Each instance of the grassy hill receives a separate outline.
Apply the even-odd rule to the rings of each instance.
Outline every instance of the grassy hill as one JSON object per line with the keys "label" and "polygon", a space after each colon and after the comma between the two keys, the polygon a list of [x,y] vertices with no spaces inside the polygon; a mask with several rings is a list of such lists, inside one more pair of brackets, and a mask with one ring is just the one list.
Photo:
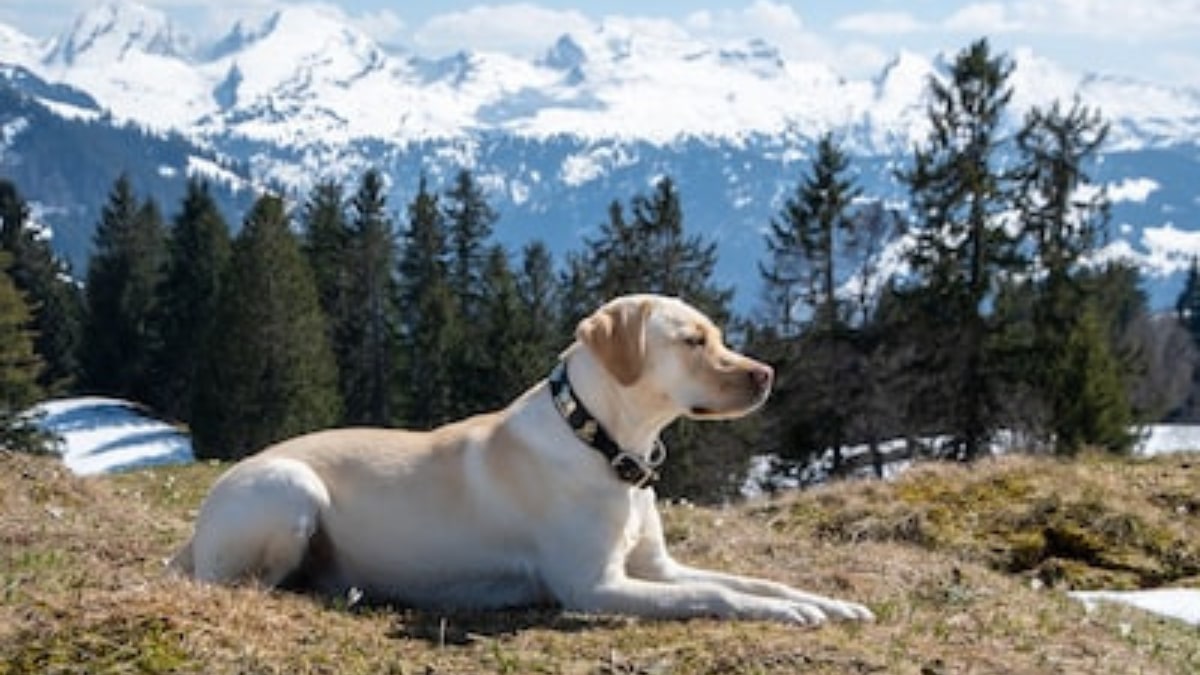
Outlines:
{"label": "grassy hill", "polygon": [[547,610],[448,616],[389,608],[360,609],[297,594],[200,586],[164,576],[161,561],[184,539],[201,498],[223,467],[204,464],[90,479],[73,478],[55,459],[0,453],[0,675],[20,673],[607,673],[1173,673],[1200,672],[1198,629],[1114,606],[1088,614],[1063,589],[1176,585],[1200,587],[1200,457],[1193,455],[1147,460],[1005,458],[970,467],[932,466],[916,469],[894,483],[846,483],[720,510],[671,505],[664,509],[669,538],[678,557],[690,562],[781,579],[804,588],[867,603],[880,617],[874,625],[835,624],[809,630],[764,623],[711,621],[667,622],[576,615]]}

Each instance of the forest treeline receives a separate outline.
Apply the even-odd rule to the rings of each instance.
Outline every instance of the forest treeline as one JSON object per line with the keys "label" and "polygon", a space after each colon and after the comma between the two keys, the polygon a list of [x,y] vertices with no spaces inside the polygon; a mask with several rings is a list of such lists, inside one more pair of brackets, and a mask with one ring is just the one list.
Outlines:
{"label": "forest treeline", "polygon": [[581,318],[618,293],[655,292],[681,296],[718,319],[737,346],[774,364],[779,375],[775,396],[760,414],[731,425],[680,424],[671,429],[663,492],[720,498],[736,490],[750,455],[770,453],[799,464],[831,451],[836,474],[844,449],[899,438],[939,438],[928,453],[966,461],[987,453],[997,433],[1015,434],[1027,450],[1072,453],[1088,446],[1128,451],[1138,422],[1195,418],[1194,352],[1200,333],[1200,276],[1194,268],[1173,316],[1153,316],[1131,266],[1094,262],[1108,226],[1108,200],[1089,175],[1108,132],[1099,112],[1074,101],[1026,111],[1018,133],[1005,135],[1001,123],[1010,113],[1012,61],[980,39],[959,53],[947,72],[927,83],[929,133],[895,175],[910,194],[904,209],[862,191],[839,139],[826,134],[766,232],[766,253],[760,265],[763,293],[748,317],[733,314],[733,290],[714,281],[717,241],[686,230],[682,194],[669,176],[640,194],[612,201],[593,235],[558,260],[541,241],[508,251],[493,236],[499,218],[471,171],[463,169],[444,186],[419,175],[407,204],[388,203],[390,177],[369,169],[351,186],[324,180],[295,202],[264,193],[243,217],[235,235],[201,179],[194,179],[169,219],[124,176],[114,182],[100,217],[85,280],[79,285],[34,226],[16,185],[0,179],[0,409],[12,445],[21,427],[15,413],[42,397],[88,392],[131,398],[190,426],[199,456],[234,460],[283,437],[334,425],[379,425],[424,428],[503,405],[549,371]]}

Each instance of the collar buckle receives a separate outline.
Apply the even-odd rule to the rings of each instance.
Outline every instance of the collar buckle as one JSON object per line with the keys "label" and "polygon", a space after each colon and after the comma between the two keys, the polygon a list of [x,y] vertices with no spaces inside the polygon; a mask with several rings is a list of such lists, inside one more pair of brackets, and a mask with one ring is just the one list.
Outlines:
{"label": "collar buckle", "polygon": [[643,488],[657,481],[659,477],[656,467],[638,456],[622,451],[613,457],[610,463],[618,478],[638,488]]}

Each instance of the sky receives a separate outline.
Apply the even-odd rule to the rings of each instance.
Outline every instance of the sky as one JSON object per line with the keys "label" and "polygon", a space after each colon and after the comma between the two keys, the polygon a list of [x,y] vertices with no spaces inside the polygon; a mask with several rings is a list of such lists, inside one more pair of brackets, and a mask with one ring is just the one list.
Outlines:
{"label": "sky", "polygon": [[[562,33],[591,30],[602,21],[620,21],[639,30],[722,43],[752,37],[767,39],[790,58],[824,61],[845,77],[874,75],[896,52],[907,50],[930,56],[943,52],[953,54],[980,36],[989,37],[994,49],[1010,52],[1025,48],[1074,70],[1128,76],[1154,83],[1200,87],[1200,0],[982,0],[968,1],[930,0],[703,0],[688,3],[647,0],[531,0],[513,3],[470,0],[320,0],[320,4],[333,6],[379,42],[426,56],[441,56],[461,50],[502,50],[528,56],[540,54]],[[275,0],[140,0],[142,4],[165,10],[185,31],[202,38],[222,34],[238,20],[260,21],[277,7],[300,3]],[[0,21],[36,38],[49,38],[67,29],[74,16],[99,0],[0,0]]]}

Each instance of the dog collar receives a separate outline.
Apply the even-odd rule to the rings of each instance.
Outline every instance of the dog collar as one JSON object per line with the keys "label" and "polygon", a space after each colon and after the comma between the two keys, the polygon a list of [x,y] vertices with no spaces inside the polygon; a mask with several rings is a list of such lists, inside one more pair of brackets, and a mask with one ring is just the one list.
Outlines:
{"label": "dog collar", "polygon": [[645,457],[625,451],[619,446],[578,398],[570,382],[564,362],[559,362],[548,379],[551,396],[557,409],[576,437],[585,444],[599,452],[606,458],[619,479],[638,488],[643,488],[653,484],[659,477],[657,469],[666,458],[666,450],[660,439],[656,439],[649,455]]}

